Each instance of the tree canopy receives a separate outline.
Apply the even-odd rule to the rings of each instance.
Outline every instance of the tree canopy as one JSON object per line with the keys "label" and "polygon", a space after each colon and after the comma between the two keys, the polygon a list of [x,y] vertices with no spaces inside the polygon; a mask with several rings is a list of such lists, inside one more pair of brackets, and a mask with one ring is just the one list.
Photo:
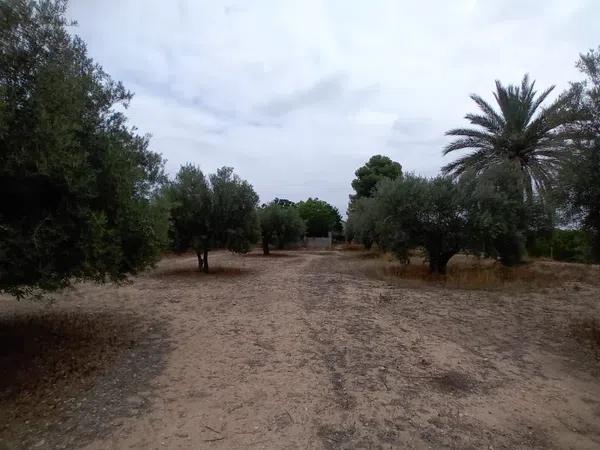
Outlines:
{"label": "tree canopy", "polygon": [[[409,174],[402,178],[382,181],[375,190],[370,208],[364,211],[369,217],[368,227],[375,230],[376,239],[381,247],[394,251],[401,259],[406,259],[410,248],[420,246],[425,249],[431,273],[445,273],[447,264],[451,257],[465,247],[468,235],[467,228],[467,219],[462,194],[457,184],[447,177],[438,177],[429,179]],[[358,209],[354,214],[361,214]]]}
{"label": "tree canopy", "polygon": [[402,167],[399,163],[392,160],[389,157],[381,155],[373,155],[366,164],[362,166],[355,171],[356,178],[352,181],[352,187],[356,193],[350,198],[355,199],[363,197],[371,197],[378,182],[385,178],[394,179],[402,176]]}
{"label": "tree canopy", "polygon": [[519,171],[514,165],[507,163],[490,167],[479,175],[472,171],[467,172],[461,177],[460,184],[463,191],[469,217],[470,229],[470,248],[477,253],[495,257],[498,256],[504,265],[513,265],[520,262],[525,252],[525,243],[530,209],[523,197],[523,180]]}
{"label": "tree canopy", "polygon": [[233,173],[233,168],[223,167],[207,179],[200,169],[190,164],[183,165],[168,190],[168,196],[172,205],[171,212],[171,232],[174,251],[182,252],[191,249],[197,253],[199,270],[209,272],[208,253],[211,249],[225,248],[238,253],[247,253],[258,239],[259,233],[259,225],[256,211],[258,196],[250,184]]}
{"label": "tree canopy", "polygon": [[376,225],[377,221],[375,213],[373,209],[377,205],[372,197],[362,197],[354,200],[348,214],[348,218],[345,229],[346,241],[356,241],[363,245],[369,250],[375,242],[378,242]]}
{"label": "tree canopy", "polygon": [[263,252],[266,255],[270,254],[269,245],[274,242],[279,249],[283,249],[286,244],[298,241],[305,232],[305,225],[296,207],[291,204],[286,204],[283,207],[280,199],[276,199],[270,203],[261,207],[258,212],[260,222]]}
{"label": "tree canopy", "polygon": [[66,3],[60,0],[35,2],[23,1],[1,2],[0,7],[0,140],[0,187],[3,197],[0,207],[0,290],[20,296],[38,289],[54,289],[67,285],[72,278],[90,278],[98,281],[119,280],[151,265],[156,261],[166,240],[167,210],[156,194],[164,178],[162,156],[149,150],[149,138],[138,134],[126,124],[126,117],[115,106],[126,107],[133,95],[120,83],[114,81],[88,55],[83,40],[69,34],[65,17]]}
{"label": "tree canopy", "polygon": [[308,236],[315,237],[320,237],[327,236],[329,232],[342,232],[341,216],[337,208],[324,201],[317,198],[310,198],[305,201],[298,202],[296,206],[301,218],[306,222],[306,232]]}
{"label": "tree canopy", "polygon": [[581,112],[583,119],[573,125],[574,135],[578,137],[573,142],[574,151],[570,157],[563,166],[560,177],[558,196],[562,201],[568,222],[579,224],[591,234],[592,257],[595,261],[600,262],[600,114],[600,47],[595,50],[591,50],[586,54],[580,56],[577,66],[586,77],[584,81],[573,85],[571,90],[574,98],[574,108]]}
{"label": "tree canopy", "polygon": [[295,203],[287,199],[284,199],[276,198],[269,204],[274,204],[282,207],[285,208],[291,207],[295,207],[296,205]]}

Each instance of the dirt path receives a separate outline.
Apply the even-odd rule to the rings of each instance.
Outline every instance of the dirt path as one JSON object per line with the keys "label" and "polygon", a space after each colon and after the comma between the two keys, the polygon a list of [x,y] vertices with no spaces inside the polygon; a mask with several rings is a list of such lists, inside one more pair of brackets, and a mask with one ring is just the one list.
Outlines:
{"label": "dirt path", "polygon": [[[460,448],[600,448],[600,381],[596,366],[568,335],[569,325],[579,317],[600,314],[597,289],[579,287],[575,296],[567,287],[539,293],[508,293],[435,289],[403,289],[353,273],[360,262],[340,253],[289,252],[288,256],[264,258],[257,255],[237,256],[219,252],[212,261],[223,270],[208,276],[194,272],[195,258],[165,259],[155,270],[122,287],[81,286],[49,306],[3,302],[1,315],[40,314],[49,310],[73,313],[83,310],[105,315],[116,310],[129,321],[129,328],[137,330],[136,344],[128,347],[127,357],[113,357],[110,368],[88,376],[90,382],[77,391],[68,381],[64,388],[78,409],[59,402],[54,416],[42,416],[49,425],[39,432],[40,415],[15,414],[0,418],[7,423],[0,441],[7,449],[20,447],[105,449],[110,448]],[[2,397],[4,408],[24,395]],[[22,437],[34,426],[36,437]]]}
{"label": "dirt path", "polygon": [[[173,351],[169,356],[166,370],[158,381],[160,393],[151,412],[124,424],[125,433],[116,435],[108,444],[116,448],[131,447],[147,448],[162,445],[172,448],[208,447],[227,448],[271,447],[305,448],[318,445],[311,430],[311,416],[328,388],[313,369],[311,342],[302,307],[301,293],[302,271],[316,256],[307,255],[302,257],[273,258],[268,261],[269,269],[260,258],[247,258],[236,261],[244,270],[253,269],[252,275],[214,277],[209,289],[190,289],[189,283],[197,283],[194,277],[181,279],[176,275],[173,280],[169,271],[162,277],[173,289],[167,288],[159,302],[169,301],[171,307],[165,312],[172,324]],[[106,448],[107,442],[98,442],[90,448]],[[187,265],[193,261],[184,260],[176,262]]]}

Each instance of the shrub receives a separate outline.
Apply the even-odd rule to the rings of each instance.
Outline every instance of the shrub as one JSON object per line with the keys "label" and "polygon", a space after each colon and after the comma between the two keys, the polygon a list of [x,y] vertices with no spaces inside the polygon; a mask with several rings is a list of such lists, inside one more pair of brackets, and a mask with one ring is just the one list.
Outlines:
{"label": "shrub", "polygon": [[544,237],[536,240],[527,250],[531,256],[552,258],[559,261],[586,263],[591,261],[591,239],[589,234],[582,230],[565,230],[557,229],[548,237]]}

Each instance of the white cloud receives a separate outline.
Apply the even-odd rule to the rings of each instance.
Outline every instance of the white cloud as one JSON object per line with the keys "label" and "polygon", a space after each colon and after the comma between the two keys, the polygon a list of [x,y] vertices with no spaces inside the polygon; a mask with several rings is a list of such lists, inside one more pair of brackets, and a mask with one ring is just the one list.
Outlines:
{"label": "white cloud", "polygon": [[476,0],[421,2],[325,0],[286,2],[275,0],[252,1],[71,0],[69,14],[80,23],[76,30],[88,43],[90,54],[115,78],[137,93],[127,113],[132,124],[153,135],[152,146],[169,160],[167,168],[173,174],[181,164],[190,161],[210,171],[227,164],[254,184],[264,202],[276,196],[298,200],[314,195],[331,202],[345,212],[353,171],[375,153],[384,153],[399,161],[406,170],[433,176],[446,161],[441,155],[447,129],[464,124],[463,115],[474,109],[468,95],[474,91],[490,99],[494,79],[516,83],[528,71],[541,88],[556,83],[558,92],[579,75],[573,65],[579,53],[600,44],[600,31],[595,20],[600,14],[600,3],[593,0],[506,0],[494,2]]}

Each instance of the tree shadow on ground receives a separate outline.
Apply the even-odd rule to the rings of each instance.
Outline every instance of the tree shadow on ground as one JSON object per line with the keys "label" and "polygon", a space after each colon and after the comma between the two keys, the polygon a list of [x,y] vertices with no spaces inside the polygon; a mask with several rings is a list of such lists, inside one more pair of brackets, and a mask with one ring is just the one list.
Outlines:
{"label": "tree shadow on ground", "polygon": [[255,272],[253,269],[245,267],[227,266],[221,266],[217,265],[210,268],[209,273],[205,273],[199,270],[197,266],[191,265],[184,265],[186,266],[181,266],[166,268],[155,273],[155,276],[159,278],[167,278],[188,279],[188,280],[217,277],[229,277],[246,276]]}
{"label": "tree shadow on ground", "polygon": [[107,435],[118,423],[118,418],[140,414],[151,402],[152,392],[151,382],[163,369],[165,356],[169,349],[166,327],[158,322],[150,322],[135,315],[116,312],[109,313],[74,311],[57,311],[10,315],[0,318],[0,440],[9,448],[27,448],[34,446],[49,448],[72,448]]}
{"label": "tree shadow on ground", "polygon": [[281,252],[270,252],[269,256],[262,253],[249,253],[242,255],[245,258],[268,258],[266,259],[273,258],[291,258],[298,257],[298,255],[294,254],[287,253]]}

